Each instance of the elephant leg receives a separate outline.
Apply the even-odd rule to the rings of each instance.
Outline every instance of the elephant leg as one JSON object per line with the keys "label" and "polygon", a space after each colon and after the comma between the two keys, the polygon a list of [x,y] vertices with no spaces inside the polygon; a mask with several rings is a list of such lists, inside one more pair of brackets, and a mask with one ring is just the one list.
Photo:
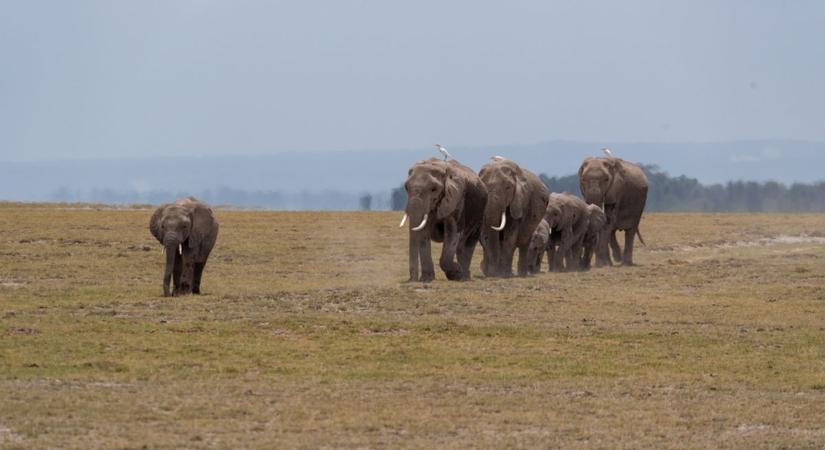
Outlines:
{"label": "elephant leg", "polygon": [[192,288],[192,294],[200,294],[200,287],[202,275],[206,262],[199,263],[194,263],[194,272]]}
{"label": "elephant leg", "polygon": [[616,234],[617,234],[618,230],[613,230],[610,236],[610,246],[612,251],[613,259],[615,262],[619,263],[623,261],[623,256],[622,251],[619,245]]}
{"label": "elephant leg", "polygon": [[414,282],[418,281],[419,277],[419,249],[420,245],[418,241],[418,237],[413,233],[415,232],[410,232],[409,243],[409,272],[410,276],[409,281]]}
{"label": "elephant leg", "polygon": [[529,275],[530,271],[529,269],[530,263],[536,260],[530,256],[529,245],[520,246],[518,249],[519,253],[518,268],[518,276],[523,277]]}
{"label": "elephant leg", "polygon": [[486,277],[495,277],[500,276],[500,272],[502,249],[502,245],[501,232],[488,231],[484,230],[485,235],[483,248],[484,254],[482,264],[482,269]]}
{"label": "elephant leg", "polygon": [[596,259],[596,263],[597,267],[612,266],[612,261],[610,257],[610,250],[609,246],[611,231],[608,229],[601,232],[600,235],[597,247]]}
{"label": "elephant leg", "polygon": [[625,246],[623,258],[623,265],[628,266],[634,265],[633,260],[633,253],[635,238],[637,232],[637,228],[632,228],[625,231]]}
{"label": "elephant leg", "polygon": [[[471,274],[470,270],[471,266],[471,263],[475,248],[479,239],[479,233],[475,232],[470,234],[464,242],[460,244],[457,251],[459,264],[461,268],[462,274],[464,280],[471,280]],[[482,269],[483,267],[483,260],[482,262]]]}
{"label": "elephant leg", "polygon": [[194,262],[191,254],[184,254],[182,258],[182,269],[180,275],[179,294],[183,295],[187,295],[192,293],[194,278]]}
{"label": "elephant leg", "polygon": [[543,260],[544,249],[542,249],[537,252],[537,254],[535,258],[535,262],[534,273],[540,273]]}
{"label": "elephant leg", "polygon": [[[513,230],[513,232],[506,234],[502,246],[500,257],[499,275],[506,278],[514,276],[513,275],[512,267],[516,249],[516,241],[518,237],[517,230]],[[519,270],[521,267],[521,261],[519,261]],[[522,252],[520,259],[525,256]]]}
{"label": "elephant leg", "polygon": [[594,248],[592,241],[585,244],[583,251],[583,255],[582,262],[581,266],[583,270],[589,270],[591,267],[592,258],[593,254],[593,246]]}
{"label": "elephant leg", "polygon": [[578,244],[574,243],[569,250],[565,259],[565,265],[568,271],[576,271],[580,270],[581,254],[581,250]]}
{"label": "elephant leg", "polygon": [[432,282],[435,278],[435,273],[431,250],[431,242],[428,236],[424,236],[419,242],[419,247],[418,251],[421,264],[421,274],[420,281],[425,282]]}
{"label": "elephant leg", "polygon": [[444,272],[448,279],[452,281],[460,281],[462,277],[462,271],[461,267],[456,261],[456,257],[459,245],[460,237],[455,222],[449,221],[445,223],[445,233],[441,256],[439,262],[440,267]]}

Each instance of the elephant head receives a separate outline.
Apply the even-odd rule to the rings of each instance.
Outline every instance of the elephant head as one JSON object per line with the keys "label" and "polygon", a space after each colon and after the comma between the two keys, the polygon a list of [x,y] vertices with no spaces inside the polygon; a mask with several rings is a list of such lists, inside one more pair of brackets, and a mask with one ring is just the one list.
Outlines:
{"label": "elephant head", "polygon": [[561,224],[565,221],[568,211],[566,211],[566,205],[562,197],[558,194],[554,193],[550,195],[544,219],[547,223],[552,233],[552,230],[560,228]]}
{"label": "elephant head", "polygon": [[428,225],[448,217],[456,211],[464,197],[465,185],[465,180],[456,174],[451,162],[434,159],[420,161],[410,168],[407,179],[404,186],[408,196],[405,214],[401,222],[402,228],[409,219],[411,231],[421,231]]}
{"label": "elephant head", "polygon": [[511,218],[517,220],[522,219],[527,211],[529,203],[529,193],[528,182],[522,169],[512,161],[502,158],[493,160],[495,161],[482,167],[479,175],[488,190],[488,199],[484,214],[484,222],[497,232],[503,230],[507,224],[508,211]]}
{"label": "elephant head", "polygon": [[594,204],[603,207],[607,196],[617,177],[623,173],[623,167],[620,159],[613,157],[587,157],[579,170],[579,174],[580,188],[585,201],[589,204]]}
{"label": "elephant head", "polygon": [[592,204],[588,206],[589,217],[590,219],[589,226],[589,230],[588,230],[590,234],[597,235],[603,230],[607,223],[607,219],[605,214],[601,207]]}

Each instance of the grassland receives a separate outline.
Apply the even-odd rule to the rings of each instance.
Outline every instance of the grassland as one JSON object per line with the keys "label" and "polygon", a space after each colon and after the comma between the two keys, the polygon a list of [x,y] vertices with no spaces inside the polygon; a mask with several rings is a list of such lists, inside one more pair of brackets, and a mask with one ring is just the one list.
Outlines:
{"label": "grassland", "polygon": [[637,251],[638,266],[505,280],[477,279],[466,282],[406,283],[406,233],[397,228],[397,213],[293,213],[217,210],[222,232],[205,274],[202,296],[161,298],[162,251],[147,230],[150,210],[47,205],[0,204],[0,447],[7,448],[549,448],[731,448],[825,448],[825,217],[818,215],[647,215],[642,226],[648,246]]}

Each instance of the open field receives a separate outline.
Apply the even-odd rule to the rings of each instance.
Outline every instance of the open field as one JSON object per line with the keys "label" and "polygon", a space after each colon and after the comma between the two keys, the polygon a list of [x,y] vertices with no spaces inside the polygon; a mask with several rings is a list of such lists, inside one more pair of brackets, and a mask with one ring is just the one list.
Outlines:
{"label": "open field", "polygon": [[204,275],[203,296],[161,298],[162,251],[147,230],[151,210],[0,204],[0,448],[294,448],[643,447],[658,448],[711,447],[824,448],[825,442],[825,215],[648,215],[642,223],[647,246],[637,249],[638,267],[603,269],[574,274],[544,274],[526,279],[482,280],[475,255],[475,281],[450,284],[440,272],[434,284],[407,283],[406,231],[397,229],[399,213],[288,213],[217,210],[222,232]]}

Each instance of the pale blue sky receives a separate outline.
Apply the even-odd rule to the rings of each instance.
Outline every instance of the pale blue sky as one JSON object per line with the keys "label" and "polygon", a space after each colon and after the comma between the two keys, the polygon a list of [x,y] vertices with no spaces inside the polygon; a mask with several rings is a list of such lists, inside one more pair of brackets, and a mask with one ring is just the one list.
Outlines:
{"label": "pale blue sky", "polygon": [[265,154],[288,151],[430,147],[435,142],[458,146],[532,143],[557,139],[622,142],[685,142],[780,138],[825,141],[825,1],[734,0],[446,1],[245,1],[241,0],[67,1],[1,0],[0,17],[0,160],[111,156]]}

